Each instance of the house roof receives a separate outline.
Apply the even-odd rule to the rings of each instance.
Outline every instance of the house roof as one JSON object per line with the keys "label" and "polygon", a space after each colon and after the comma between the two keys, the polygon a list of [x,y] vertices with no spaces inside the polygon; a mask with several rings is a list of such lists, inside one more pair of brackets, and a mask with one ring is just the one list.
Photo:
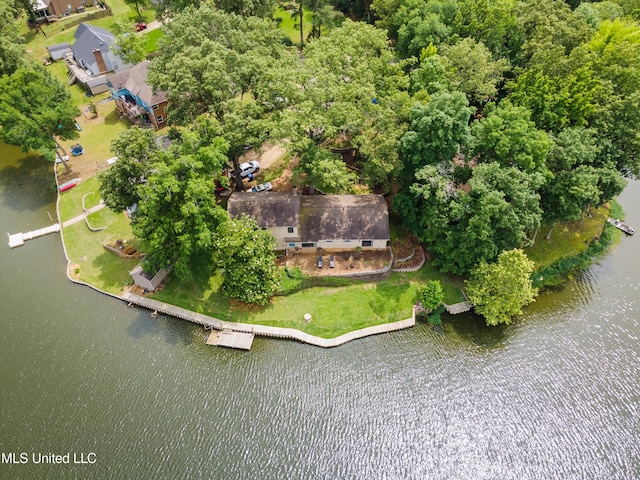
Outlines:
{"label": "house roof", "polygon": [[380,195],[312,195],[310,196],[301,196],[300,219],[300,237],[302,242],[310,242],[321,240],[372,239],[390,239],[388,211],[384,197]]}
{"label": "house roof", "polygon": [[145,102],[147,105],[152,106],[166,101],[166,93],[161,91],[154,93],[152,87],[146,82],[148,70],[150,63],[147,59],[127,70],[113,74],[108,77],[108,81],[114,89],[126,89],[133,94]]}
{"label": "house roof", "polygon": [[228,213],[231,218],[237,218],[244,214],[256,220],[259,226],[264,228],[285,227],[294,227],[299,224],[300,208],[300,197],[289,193],[267,192],[256,193],[248,192],[235,192],[229,197],[227,207]]}
{"label": "house roof", "polygon": [[71,45],[66,42],[57,44],[46,47],[50,55],[53,60],[58,60],[64,57],[65,54],[71,51]]}
{"label": "house roof", "polygon": [[76,59],[82,59],[85,63],[90,64],[96,61],[93,52],[96,48],[104,53],[108,52],[116,37],[112,33],[105,29],[88,24],[83,22],[79,24],[74,36],[76,40],[72,48]]}
{"label": "house roof", "polygon": [[255,219],[262,228],[285,227],[299,227],[300,242],[315,242],[319,240],[337,240],[358,239],[373,240],[390,238],[388,210],[384,197],[380,195],[320,195],[302,196],[285,193],[268,192],[264,193],[236,192],[229,197],[228,212],[232,218],[237,218],[243,213]]}

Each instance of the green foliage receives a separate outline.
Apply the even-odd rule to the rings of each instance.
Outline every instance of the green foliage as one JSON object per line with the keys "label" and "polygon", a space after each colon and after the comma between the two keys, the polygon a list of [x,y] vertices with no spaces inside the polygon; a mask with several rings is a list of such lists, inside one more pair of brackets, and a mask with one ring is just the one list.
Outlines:
{"label": "green foliage", "polygon": [[132,206],[140,201],[138,186],[146,182],[152,170],[152,164],[159,150],[155,134],[152,130],[134,127],[122,132],[112,143],[112,151],[118,158],[117,162],[107,169],[97,173],[100,181],[100,194],[107,206],[116,212],[120,212],[127,208]]}
{"label": "green foliage", "polygon": [[613,238],[616,232],[616,228],[606,223],[600,236],[592,240],[587,248],[578,254],[564,257],[550,265],[537,270],[531,275],[532,281],[532,285],[536,288],[542,288],[557,285],[565,281],[567,277],[578,271],[586,269],[593,263],[594,259],[606,253],[613,242]]}
{"label": "green foliage", "polygon": [[123,21],[119,26],[120,32],[116,35],[114,44],[111,49],[126,63],[133,65],[140,63],[145,57],[146,37],[138,35],[131,31],[129,24]]}
{"label": "green foliage", "polygon": [[157,89],[167,91],[170,106],[168,110],[169,121],[177,125],[187,125],[203,112],[213,113],[220,121],[224,102],[253,89],[263,80],[268,83],[257,90],[269,92],[272,78],[262,75],[272,65],[283,62],[292,64],[294,60],[282,42],[283,34],[272,21],[226,13],[217,9],[213,2],[205,2],[197,9],[189,7],[175,17],[164,28],[165,34],[158,44],[158,53],[149,71],[149,82]]}
{"label": "green foliage", "polygon": [[423,307],[428,311],[434,311],[441,305],[444,300],[444,291],[439,280],[430,280],[427,284],[422,286],[419,291],[419,297]]}
{"label": "green foliage", "polygon": [[520,248],[500,253],[496,264],[481,263],[473,270],[470,278],[467,283],[467,292],[470,302],[474,305],[475,311],[485,317],[487,325],[510,324],[513,317],[522,313],[522,308],[533,301],[537,293],[537,289],[532,286],[531,277],[534,265]]}
{"label": "green foliage", "polygon": [[229,297],[247,303],[263,305],[267,304],[278,288],[277,275],[277,268],[275,264],[274,239],[270,232],[259,228],[255,220],[243,216],[242,218],[225,221],[218,226],[213,246],[214,258],[215,265],[222,270],[223,283],[222,290]]}
{"label": "green foliage", "polygon": [[23,47],[20,43],[19,29],[17,21],[15,17],[17,13],[9,3],[3,2],[0,5],[0,76],[7,74],[13,74],[23,62],[25,53]]}
{"label": "green foliage", "polygon": [[400,140],[400,150],[405,160],[404,170],[411,172],[423,166],[451,160],[461,147],[466,145],[470,139],[468,121],[474,110],[468,106],[467,99],[463,93],[457,92],[450,93],[444,92],[433,93],[429,102],[425,105],[418,103],[411,110],[411,123],[409,129]]}
{"label": "green foliage", "polygon": [[507,62],[503,58],[494,62],[490,51],[483,43],[479,43],[470,38],[465,38],[453,45],[443,46],[440,53],[446,60],[446,74],[448,83],[451,89],[465,93],[470,103],[480,105],[482,101],[497,96],[497,88],[503,79],[503,74],[507,68]]}
{"label": "green foliage", "polygon": [[20,67],[11,74],[0,76],[0,137],[5,143],[21,147],[24,152],[34,150],[49,160],[54,161],[56,144],[54,137],[65,140],[78,138],[78,132],[75,127],[74,120],[81,113],[72,104],[68,90],[42,66],[33,64]]}
{"label": "green foliage", "polygon": [[473,150],[481,162],[496,162],[505,167],[514,166],[524,171],[544,171],[546,167],[546,161],[547,155],[553,144],[547,133],[536,128],[535,124],[530,119],[530,112],[525,108],[512,105],[508,100],[504,100],[484,118],[473,124],[472,128],[475,144]]}

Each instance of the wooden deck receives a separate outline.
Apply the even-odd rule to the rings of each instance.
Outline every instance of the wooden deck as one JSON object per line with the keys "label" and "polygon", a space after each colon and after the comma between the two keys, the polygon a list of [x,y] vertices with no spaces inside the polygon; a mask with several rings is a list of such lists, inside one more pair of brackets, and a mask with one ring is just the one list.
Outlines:
{"label": "wooden deck", "polygon": [[415,310],[410,318],[395,322],[368,327],[347,333],[338,337],[327,339],[311,335],[295,329],[223,321],[216,318],[144,297],[130,293],[126,293],[121,297],[131,304],[138,305],[153,311],[173,316],[205,326],[205,328],[226,331],[241,332],[252,336],[256,335],[297,340],[312,345],[325,348],[335,347],[359,338],[409,328],[415,326]]}
{"label": "wooden deck", "polygon": [[225,330],[221,331],[213,330],[208,337],[206,344],[211,345],[233,348],[237,349],[250,350],[254,338],[254,334],[241,332],[237,332],[230,330]]}
{"label": "wooden deck", "polygon": [[443,304],[447,312],[451,314],[458,314],[466,312],[471,310],[473,306],[469,301],[465,301],[451,305]]}

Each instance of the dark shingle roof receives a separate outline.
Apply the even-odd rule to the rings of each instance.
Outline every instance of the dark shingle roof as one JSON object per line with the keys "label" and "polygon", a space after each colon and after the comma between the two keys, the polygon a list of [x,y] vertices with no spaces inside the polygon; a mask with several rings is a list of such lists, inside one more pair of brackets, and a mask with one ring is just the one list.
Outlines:
{"label": "dark shingle roof", "polygon": [[301,197],[300,233],[301,241],[310,242],[319,240],[376,239],[390,239],[387,204],[381,195],[314,195]]}
{"label": "dark shingle roof", "polygon": [[381,195],[319,195],[303,196],[274,192],[260,193],[236,192],[230,196],[228,204],[228,213],[233,218],[239,217],[243,213],[255,219],[260,227],[265,228],[299,226],[300,241],[313,242],[320,240],[343,240],[354,239],[373,240],[390,238],[387,203]]}
{"label": "dark shingle roof", "polygon": [[227,207],[228,213],[231,218],[239,218],[243,213],[256,220],[259,226],[264,228],[283,227],[293,227],[298,225],[300,212],[300,197],[288,193],[268,192],[257,193],[245,192],[234,192],[229,198]]}
{"label": "dark shingle roof", "polygon": [[166,96],[165,92],[160,91],[154,94],[151,86],[146,82],[147,78],[149,64],[151,63],[147,60],[144,61],[127,70],[113,74],[108,77],[108,82],[115,88],[119,89],[124,88],[144,101],[147,105],[152,106],[166,101]]}

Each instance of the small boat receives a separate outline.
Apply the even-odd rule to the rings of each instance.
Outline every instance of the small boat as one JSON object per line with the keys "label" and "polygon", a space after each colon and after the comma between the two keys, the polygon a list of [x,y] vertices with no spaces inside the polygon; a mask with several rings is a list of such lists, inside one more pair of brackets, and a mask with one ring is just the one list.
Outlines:
{"label": "small boat", "polygon": [[82,179],[78,178],[76,178],[61,184],[58,188],[60,192],[62,192],[70,189],[77,185],[80,181]]}
{"label": "small boat", "polygon": [[617,219],[609,218],[608,217],[608,222],[628,235],[632,235],[635,233],[635,229],[633,227],[629,226]]}

